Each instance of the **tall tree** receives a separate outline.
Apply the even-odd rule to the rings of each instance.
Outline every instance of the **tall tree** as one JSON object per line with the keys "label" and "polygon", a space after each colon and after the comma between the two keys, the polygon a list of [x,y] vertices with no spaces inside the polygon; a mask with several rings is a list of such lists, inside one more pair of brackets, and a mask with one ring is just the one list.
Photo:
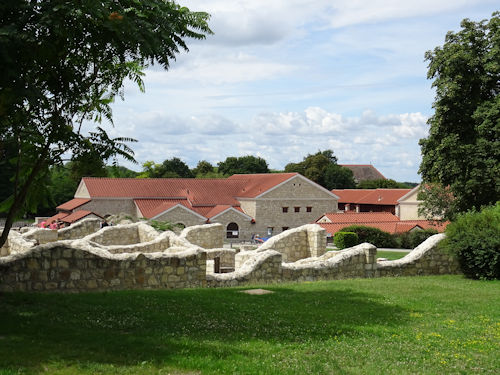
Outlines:
{"label": "tall tree", "polygon": [[262,158],[249,155],[245,156],[239,157],[227,157],[225,161],[218,163],[218,171],[225,175],[241,174],[264,173],[269,173],[268,163]]}
{"label": "tall tree", "polygon": [[337,164],[337,159],[332,150],[324,150],[316,153],[307,155],[302,162],[296,163],[290,163],[285,166],[285,172],[297,172],[317,183],[330,190],[336,188],[355,188],[355,183],[352,171]]}
{"label": "tall tree", "polygon": [[160,177],[165,178],[193,178],[194,176],[187,164],[177,157],[173,157],[173,158],[165,160],[159,167],[159,171]]}
{"label": "tall tree", "polygon": [[207,24],[208,13],[194,12],[171,1],[157,0],[102,0],[98,1],[80,0],[3,0],[0,4],[0,103],[0,144],[14,145],[14,157],[9,161],[16,169],[10,177],[13,188],[10,200],[6,203],[7,217],[0,241],[0,246],[5,243],[14,218],[21,213],[31,194],[39,189],[33,189],[34,182],[53,165],[59,163],[63,154],[69,152],[77,154],[90,143],[101,143],[107,151],[133,160],[132,154],[118,142],[108,137],[103,128],[98,128],[94,135],[87,135],[81,129],[85,121],[112,120],[111,103],[117,94],[123,98],[123,83],[127,78],[137,83],[140,89],[144,90],[142,78],[145,65],[156,63],[166,69],[180,49],[187,50],[185,38],[201,39],[211,32]]}
{"label": "tall tree", "polygon": [[454,198],[449,206],[441,213],[447,218],[452,218],[456,213],[491,204],[500,199],[500,12],[495,12],[490,20],[475,22],[466,19],[461,22],[461,31],[447,33],[444,45],[426,53],[426,58],[429,62],[428,79],[434,79],[432,86],[437,90],[433,106],[436,112],[428,121],[430,132],[428,137],[420,140],[423,159],[419,170],[425,183],[440,184],[442,189],[433,188],[426,192],[450,190]]}
{"label": "tall tree", "polygon": [[205,175],[210,173],[214,173],[214,168],[212,164],[205,160],[203,160],[198,162],[197,167],[192,170],[192,172],[196,177]]}

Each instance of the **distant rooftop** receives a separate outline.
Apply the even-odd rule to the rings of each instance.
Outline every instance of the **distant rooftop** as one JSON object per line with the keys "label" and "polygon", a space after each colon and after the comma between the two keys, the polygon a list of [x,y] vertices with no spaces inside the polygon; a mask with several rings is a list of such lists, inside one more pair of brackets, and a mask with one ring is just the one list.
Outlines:
{"label": "distant rooftop", "polygon": [[357,183],[368,180],[386,179],[374,166],[370,164],[366,165],[356,164],[341,164],[342,167],[348,168],[353,172],[354,178]]}

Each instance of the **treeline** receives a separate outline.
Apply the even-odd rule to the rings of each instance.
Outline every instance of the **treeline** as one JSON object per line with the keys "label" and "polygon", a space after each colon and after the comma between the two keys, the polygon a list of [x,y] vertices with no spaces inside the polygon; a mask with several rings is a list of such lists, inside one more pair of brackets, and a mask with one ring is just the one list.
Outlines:
{"label": "treeline", "polygon": [[[28,211],[35,212],[39,215],[48,215],[53,214],[53,208],[73,198],[75,192],[82,177],[135,178],[225,178],[235,174],[298,172],[311,180],[328,189],[359,188],[408,188],[413,186],[406,183],[400,183],[393,180],[380,180],[366,181],[356,184],[351,170],[338,164],[332,150],[326,150],[305,156],[301,162],[287,164],[283,170],[270,170],[267,162],[263,158],[249,155],[240,157],[229,157],[215,165],[205,160],[199,161],[195,168],[191,168],[179,158],[175,157],[165,160],[161,163],[146,161],[142,166],[142,171],[137,172],[122,166],[106,166],[102,160],[90,153],[67,163],[50,167],[48,174],[39,180],[38,185],[37,198]],[[9,184],[5,184],[0,191],[0,202],[6,200],[12,193],[9,189]]]}

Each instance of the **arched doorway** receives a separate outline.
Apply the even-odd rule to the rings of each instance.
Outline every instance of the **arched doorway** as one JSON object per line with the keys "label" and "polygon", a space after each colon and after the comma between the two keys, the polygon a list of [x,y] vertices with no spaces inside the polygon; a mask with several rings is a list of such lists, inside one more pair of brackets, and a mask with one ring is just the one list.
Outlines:
{"label": "arched doorway", "polygon": [[226,238],[238,238],[239,236],[239,228],[237,223],[232,222],[227,225],[226,234]]}

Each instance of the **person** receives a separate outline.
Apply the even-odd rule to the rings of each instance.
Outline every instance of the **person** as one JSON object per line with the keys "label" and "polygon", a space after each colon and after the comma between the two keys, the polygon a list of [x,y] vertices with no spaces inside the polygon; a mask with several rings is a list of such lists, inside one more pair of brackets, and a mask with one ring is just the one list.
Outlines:
{"label": "person", "polygon": [[255,242],[255,235],[253,232],[251,238],[251,243],[254,244]]}
{"label": "person", "polygon": [[53,230],[57,230],[58,229],[57,222],[54,221],[49,225],[49,229]]}
{"label": "person", "polygon": [[101,221],[100,227],[101,229],[105,227],[109,226],[109,225],[106,220],[102,220],[104,221]]}
{"label": "person", "polygon": [[47,223],[45,222],[47,221],[42,221],[40,224],[40,228],[46,228]]}
{"label": "person", "polygon": [[264,243],[264,240],[257,234],[255,237],[255,239],[256,243],[260,244]]}

